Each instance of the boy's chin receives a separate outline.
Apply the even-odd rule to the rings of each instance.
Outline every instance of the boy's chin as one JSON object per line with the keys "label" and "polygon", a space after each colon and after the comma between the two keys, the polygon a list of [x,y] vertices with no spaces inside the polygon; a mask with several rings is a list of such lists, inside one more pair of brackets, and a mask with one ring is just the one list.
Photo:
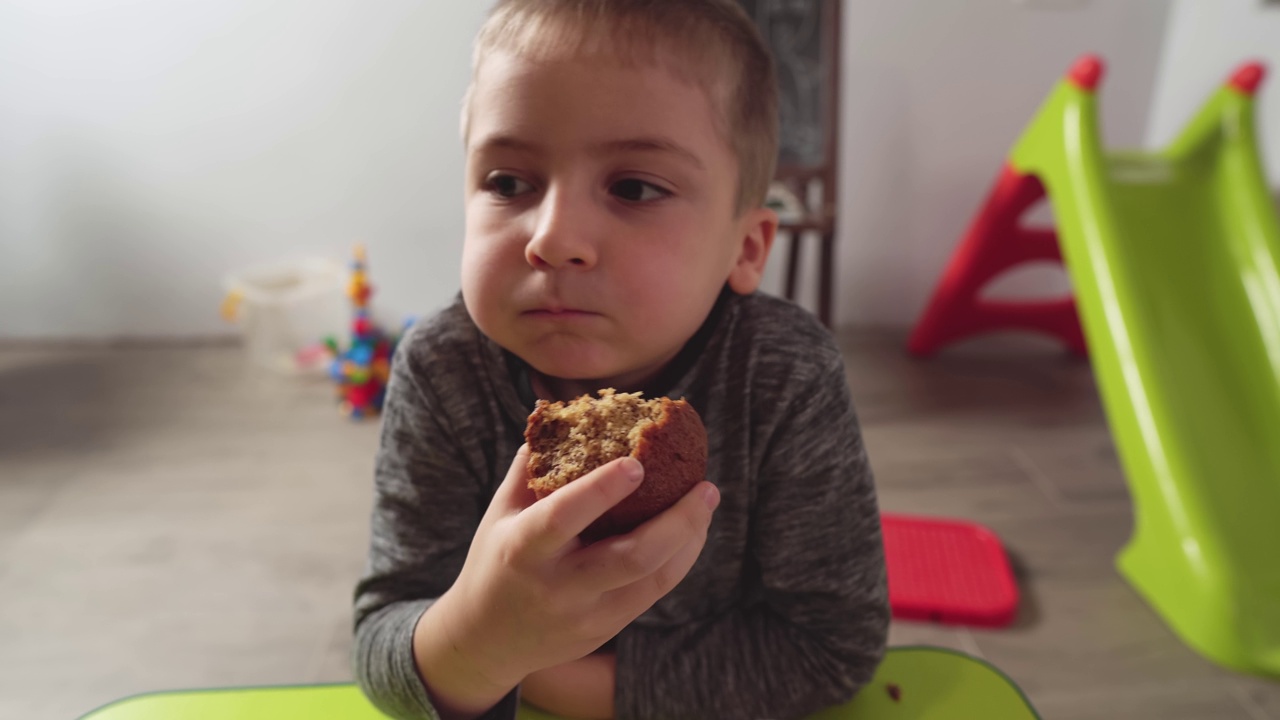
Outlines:
{"label": "boy's chin", "polygon": [[633,391],[644,384],[648,377],[644,370],[625,367],[610,363],[598,362],[585,362],[581,359],[563,359],[551,360],[544,358],[532,360],[525,358],[531,367],[548,388],[555,390],[558,395],[576,396],[583,394],[594,394],[597,390],[611,387],[624,392]]}
{"label": "boy's chin", "polygon": [[596,364],[570,361],[556,361],[543,358],[532,361],[526,360],[534,371],[542,377],[555,382],[588,385],[597,385],[602,382],[606,383],[621,373],[610,372],[609,367],[598,367]]}

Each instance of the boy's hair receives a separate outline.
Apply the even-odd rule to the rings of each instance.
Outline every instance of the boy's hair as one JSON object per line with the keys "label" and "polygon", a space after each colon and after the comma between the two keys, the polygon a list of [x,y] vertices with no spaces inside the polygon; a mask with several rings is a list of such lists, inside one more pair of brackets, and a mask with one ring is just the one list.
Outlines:
{"label": "boy's hair", "polygon": [[684,80],[696,83],[707,93],[719,115],[720,130],[738,159],[739,173],[735,214],[763,204],[775,169],[778,143],[778,88],[773,59],[754,23],[734,0],[499,0],[476,38],[471,83],[463,108],[463,137],[468,137],[471,90],[485,58],[497,50],[536,60],[567,57],[613,57],[627,64],[657,64]]}

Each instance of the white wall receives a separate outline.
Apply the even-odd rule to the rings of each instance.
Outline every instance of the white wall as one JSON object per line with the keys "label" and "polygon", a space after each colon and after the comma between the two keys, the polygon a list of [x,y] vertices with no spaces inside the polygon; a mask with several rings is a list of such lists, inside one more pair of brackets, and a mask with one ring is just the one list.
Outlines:
{"label": "white wall", "polygon": [[1164,49],[1148,136],[1152,146],[1159,146],[1171,140],[1200,105],[1230,74],[1235,67],[1248,60],[1260,60],[1268,65],[1269,75],[1260,88],[1256,105],[1258,114],[1257,127],[1267,173],[1272,186],[1280,190],[1280,33],[1280,3],[1265,4],[1260,0],[1176,0],[1172,5],[1168,36]]}
{"label": "white wall", "polygon": [[[312,0],[189,0],[12,0],[0,4],[0,337],[196,335],[226,331],[216,316],[222,274],[247,265],[315,251],[344,258],[354,239],[367,240],[381,305],[399,312],[429,312],[456,293],[462,231],[461,154],[456,125],[470,45],[488,2]],[[1143,137],[1164,27],[1166,0],[994,0],[846,0],[843,173],[837,314],[838,323],[912,323],[1006,151],[1045,94],[1080,51],[1099,51],[1112,63],[1103,102],[1106,128],[1113,143],[1137,143]],[[1045,2],[1079,8],[1034,9]]]}
{"label": "white wall", "polygon": [[[1165,24],[1167,0],[1082,1],[946,0],[863,0],[846,2],[842,196],[839,236],[837,322],[906,325],[915,322],[946,262],[1015,139],[1053,86],[1080,53],[1099,52],[1110,65],[1101,93],[1104,131],[1111,145],[1138,145],[1143,140]],[[1033,272],[1006,284],[1008,291],[1065,290],[1065,280]]]}
{"label": "white wall", "polygon": [[467,80],[470,42],[488,3],[389,0],[367,3],[350,0],[191,0],[11,0],[0,5],[0,337],[44,336],[193,335],[226,332],[217,315],[223,273],[248,265],[315,252],[345,258],[354,240],[366,239],[382,304],[404,312],[431,309],[455,294],[462,233],[461,190],[462,154],[457,134],[459,102]]}

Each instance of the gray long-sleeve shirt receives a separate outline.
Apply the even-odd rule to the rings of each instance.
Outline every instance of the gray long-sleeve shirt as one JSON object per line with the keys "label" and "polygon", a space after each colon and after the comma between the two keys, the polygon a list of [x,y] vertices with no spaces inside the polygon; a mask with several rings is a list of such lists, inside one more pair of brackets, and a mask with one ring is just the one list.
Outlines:
{"label": "gray long-sleeve shirt", "polygon": [[[737,296],[726,291],[701,330],[645,394],[687,398],[703,418],[710,439],[707,477],[723,495],[701,555],[683,582],[614,638],[617,665],[614,712],[620,720],[794,719],[848,699],[870,678],[883,653],[889,621],[883,555],[873,481],[845,379],[841,357],[830,335],[803,309],[766,295]],[[398,719],[437,717],[414,665],[411,640],[418,617],[457,579],[478,523],[523,440],[522,433],[534,400],[524,364],[479,332],[460,301],[414,328],[400,346],[390,382],[377,461],[371,543],[366,572],[355,591],[355,663],[358,681],[376,705]],[[485,717],[513,719],[519,695],[514,691]]]}

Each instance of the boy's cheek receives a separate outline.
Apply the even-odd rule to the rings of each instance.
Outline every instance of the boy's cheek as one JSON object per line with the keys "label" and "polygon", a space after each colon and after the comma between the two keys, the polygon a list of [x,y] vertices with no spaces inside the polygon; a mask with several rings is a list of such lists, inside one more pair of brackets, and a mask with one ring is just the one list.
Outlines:
{"label": "boy's cheek", "polygon": [[517,270],[523,262],[523,255],[519,248],[510,247],[480,239],[468,239],[464,244],[462,259],[462,279],[465,291],[479,291],[490,294],[502,291],[508,283],[504,282],[504,276],[508,276]]}
{"label": "boy's cheek", "polygon": [[499,329],[498,325],[501,321],[502,296],[495,293],[495,279],[488,275],[482,263],[475,266],[464,266],[462,285],[463,296],[466,307],[473,320],[487,335]]}

